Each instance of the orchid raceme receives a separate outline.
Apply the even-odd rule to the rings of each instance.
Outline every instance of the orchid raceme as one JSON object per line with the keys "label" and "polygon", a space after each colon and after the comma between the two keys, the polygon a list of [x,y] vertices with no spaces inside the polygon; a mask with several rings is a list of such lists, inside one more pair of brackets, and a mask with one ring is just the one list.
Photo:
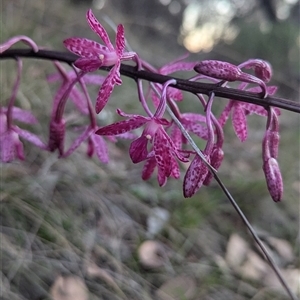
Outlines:
{"label": "orchid raceme", "polygon": [[[208,186],[214,179],[248,228],[278,276],[278,272],[264,246],[217,173],[221,167],[227,149],[232,146],[229,140],[226,144],[225,125],[230,119],[235,133],[240,141],[244,142],[248,137],[248,119],[254,114],[268,120],[262,136],[262,172],[265,176],[266,186],[273,201],[278,202],[283,199],[283,180],[278,162],[278,155],[280,138],[279,127],[280,108],[300,113],[300,103],[272,96],[277,92],[277,86],[269,85],[273,74],[271,65],[266,61],[254,58],[236,65],[221,60],[208,60],[193,62],[186,60],[188,55],[184,55],[160,67],[156,67],[141,58],[134,52],[125,50],[124,26],[118,24],[114,46],[105,29],[89,8],[86,14],[86,19],[91,29],[102,40],[102,44],[86,38],[71,37],[64,40],[63,44],[71,53],[54,51],[40,47],[31,39],[22,35],[15,36],[0,44],[0,61],[8,58],[17,63],[17,75],[9,96],[4,94],[0,108],[0,162],[9,163],[16,159],[25,160],[23,139],[45,151],[58,152],[58,158],[67,158],[74,152],[84,150],[88,157],[94,156],[102,163],[109,163],[109,142],[115,143],[120,139],[130,140],[129,157],[134,164],[143,163],[141,178],[147,181],[155,172],[159,187],[164,186],[170,178],[178,179],[182,176],[183,197],[188,198],[193,196],[204,186]],[[46,144],[30,129],[39,122],[32,112],[21,107],[32,107],[25,92],[19,90],[21,85],[22,61],[26,57],[51,60],[57,73],[45,75],[47,85],[54,83],[59,87],[53,94],[52,109],[49,113],[48,140]],[[110,116],[104,109],[110,98],[115,85],[122,85],[121,75],[132,78],[137,85],[136,94],[129,93],[119,94],[117,107],[118,121],[111,123]],[[13,46],[21,41],[31,48],[17,49]],[[91,84],[98,89],[97,95],[93,100]],[[130,96],[130,104],[124,109],[126,95]],[[101,75],[94,73],[100,69],[108,73]],[[163,60],[158,51],[155,55],[158,61]],[[229,99],[226,105],[222,103],[221,98]],[[188,102],[192,96],[194,101],[191,107]],[[125,61],[133,61],[135,65],[126,64]],[[180,71],[178,77],[172,74]],[[51,104],[51,99],[44,99]],[[278,277],[283,283],[285,279]],[[202,196],[198,199],[205,201]]]}
{"label": "orchid raceme", "polygon": [[[73,70],[67,71],[60,62],[53,60],[57,73],[48,75],[48,82],[59,82],[60,85],[54,97],[49,129],[49,137],[47,146],[35,135],[11,123],[13,118],[30,123],[32,119],[28,112],[22,113],[15,107],[14,102],[20,79],[21,59],[17,59],[19,67],[18,75],[9,105],[1,108],[1,161],[11,161],[16,156],[23,159],[23,147],[18,136],[25,138],[44,150],[59,152],[59,157],[66,157],[72,154],[82,143],[87,142],[87,155],[91,157],[95,153],[100,161],[108,163],[108,151],[104,135],[110,142],[115,142],[117,138],[133,139],[129,148],[129,154],[133,163],[145,162],[141,177],[148,180],[156,168],[159,185],[163,186],[169,177],[179,178],[181,172],[179,162],[188,162],[191,155],[192,161],[184,177],[184,196],[191,197],[203,185],[208,185],[214,177],[212,173],[220,167],[224,157],[223,145],[224,139],[223,129],[226,122],[231,117],[234,130],[239,139],[243,141],[247,139],[248,132],[247,117],[254,114],[268,118],[268,124],[263,141],[263,168],[270,193],[276,202],[282,197],[282,190],[274,189],[274,181],[280,181],[280,173],[277,161],[279,141],[278,120],[280,113],[279,108],[270,108],[231,99],[217,118],[212,111],[213,90],[209,91],[210,96],[207,104],[202,94],[196,94],[201,105],[192,112],[185,112],[177,102],[185,100],[185,96],[177,86],[177,80],[167,76],[165,81],[150,81],[147,92],[142,88],[142,81],[137,75],[138,99],[145,114],[125,114],[121,109],[117,110],[118,114],[127,119],[103,127],[99,125],[95,115],[102,111],[109,99],[115,85],[121,85],[120,69],[122,61],[133,60],[137,65],[137,72],[149,72],[163,76],[178,72],[190,72],[194,70],[199,74],[188,78],[192,82],[210,79],[219,88],[230,89],[231,82],[243,82],[237,87],[241,92],[246,91],[256,94],[263,98],[273,95],[278,87],[266,85],[272,78],[272,69],[269,63],[260,59],[250,59],[236,66],[227,62],[215,60],[207,60],[199,62],[186,61],[187,55],[182,56],[158,68],[139,58],[135,52],[125,52],[124,25],[118,25],[114,46],[105,29],[96,18],[91,10],[87,10],[86,18],[89,26],[102,40],[103,44],[84,38],[68,38],[63,42],[67,49],[79,56],[73,63]],[[77,114],[83,119],[88,119],[88,124],[78,126],[81,130],[72,131],[77,135],[65,151],[65,137],[68,130],[68,113],[65,108],[68,100],[72,101],[77,109]],[[36,52],[43,52],[31,39],[24,36],[16,36],[0,45],[0,56],[8,51],[11,46],[20,41],[26,43]],[[94,110],[87,88],[88,83],[99,87]],[[206,142],[205,150],[201,151],[195,145],[188,133]],[[102,67],[108,67],[109,73],[105,76],[90,73]],[[137,138],[133,130],[143,127],[142,135]],[[168,114],[173,113],[173,120],[166,117],[165,110],[168,104]],[[244,73],[244,69],[252,71],[254,75]],[[150,110],[154,105],[155,113]],[[268,111],[272,112],[270,119]]]}
{"label": "orchid raceme", "polygon": [[116,37],[116,48],[114,48],[105,29],[104,28],[95,17],[91,10],[88,10],[86,17],[91,29],[102,39],[105,44],[105,46],[91,40],[83,38],[70,38],[65,40],[64,43],[68,50],[76,54],[80,57],[73,65],[85,72],[91,72],[96,70],[103,66],[112,67],[108,75],[104,81],[99,91],[95,107],[96,113],[99,113],[105,106],[110,96],[115,84],[119,85],[123,82],[120,77],[120,67],[121,61],[134,59],[137,55],[133,52],[125,52],[125,46],[124,29],[123,25],[118,25]]}

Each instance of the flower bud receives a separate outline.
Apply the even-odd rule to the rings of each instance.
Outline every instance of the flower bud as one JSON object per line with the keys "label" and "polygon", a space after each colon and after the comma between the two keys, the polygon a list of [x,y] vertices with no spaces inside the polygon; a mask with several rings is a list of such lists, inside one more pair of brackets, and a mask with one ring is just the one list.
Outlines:
{"label": "flower bud", "polygon": [[195,65],[194,70],[199,73],[204,75],[218,79],[229,81],[237,81],[242,74],[242,71],[236,66],[227,62],[220,61],[216,60],[205,60],[200,62]]}
{"label": "flower bud", "polygon": [[283,193],[283,183],[281,174],[279,166],[277,160],[272,157],[265,161],[263,165],[263,169],[265,176],[267,184],[268,189],[272,198],[275,202],[277,202],[281,201]]}
{"label": "flower bud", "polygon": [[[208,173],[209,172],[207,167],[201,158],[197,155],[196,154],[188,169],[185,175],[183,185],[183,189],[184,197],[186,198],[191,197],[199,190],[203,183]],[[206,158],[207,162],[210,162],[210,158],[208,155],[204,154],[205,158]]]}
{"label": "flower bud", "polygon": [[58,123],[54,121],[53,120],[50,124],[50,132],[49,136],[48,149],[52,152],[58,149],[60,155],[63,155],[64,138],[65,134],[65,122],[62,120]]}

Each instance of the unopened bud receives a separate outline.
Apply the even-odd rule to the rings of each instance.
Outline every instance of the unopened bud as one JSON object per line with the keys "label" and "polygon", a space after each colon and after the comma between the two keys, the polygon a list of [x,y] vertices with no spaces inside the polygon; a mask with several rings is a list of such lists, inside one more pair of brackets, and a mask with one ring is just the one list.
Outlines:
{"label": "unopened bud", "polygon": [[63,147],[65,132],[65,123],[62,119],[59,123],[52,121],[50,124],[50,130],[48,147],[51,152],[55,151],[57,149],[59,150],[59,154],[62,155],[63,155]]}
{"label": "unopened bud", "polygon": [[276,159],[271,157],[271,158],[264,162],[263,166],[263,170],[265,175],[267,186],[270,194],[272,198],[275,202],[279,202],[282,198],[283,192],[283,183],[281,174],[280,169],[278,163]]}
{"label": "unopened bud", "polygon": [[194,70],[199,73],[204,75],[218,79],[229,81],[237,81],[242,74],[242,71],[236,66],[227,62],[220,61],[216,60],[205,60],[200,62],[195,65]]}
{"label": "unopened bud", "polygon": [[[186,198],[191,197],[199,190],[203,183],[209,171],[206,165],[200,157],[200,156],[196,155],[195,156],[188,169],[185,175],[183,185],[183,189],[184,197]],[[204,155],[206,159],[209,163],[210,158],[208,155]]]}

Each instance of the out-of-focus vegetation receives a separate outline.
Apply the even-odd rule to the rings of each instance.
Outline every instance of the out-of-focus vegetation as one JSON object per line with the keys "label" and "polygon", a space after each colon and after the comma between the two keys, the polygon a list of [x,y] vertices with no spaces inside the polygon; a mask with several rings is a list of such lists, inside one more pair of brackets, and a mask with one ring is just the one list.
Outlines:
{"label": "out-of-focus vegetation", "polygon": [[[215,184],[201,189],[193,199],[182,199],[181,181],[170,180],[164,188],[159,188],[155,179],[145,182],[140,178],[141,166],[132,164],[128,157],[128,143],[109,144],[111,162],[107,165],[86,157],[84,146],[67,159],[57,159],[57,154],[44,153],[25,143],[27,161],[1,165],[1,234],[0,251],[1,277],[0,290],[4,299],[76,299],[75,296],[66,297],[75,291],[78,299],[171,299],[286,299],[273,273],[266,265],[236,213]],[[199,52],[191,54],[190,60],[220,59],[238,63],[253,57],[266,58],[274,67],[273,83],[279,86],[279,96],[299,101],[299,1],[179,1],[103,0],[93,2],[93,10],[106,27],[108,17],[114,23],[124,23],[127,40],[133,49],[155,66],[160,66],[186,52],[186,47],[202,46]],[[230,123],[226,127],[225,160],[220,170],[220,175],[250,221],[266,242],[288,282],[295,288],[299,283],[299,197],[300,191],[299,156],[299,116],[293,113],[283,112],[281,118],[281,142],[279,159],[285,184],[285,195],[282,203],[274,204],[268,194],[261,168],[261,141],[266,124],[259,118],[249,117],[249,139],[242,145],[234,135]],[[14,1],[4,0],[1,5],[0,37],[2,42],[13,35],[26,34],[41,46],[62,51],[62,40],[73,35],[97,39],[86,23],[85,16],[88,1]],[[51,102],[57,86],[47,84],[44,78],[55,70],[49,61],[24,60],[23,82],[17,98],[19,107],[32,110],[41,123],[34,131],[47,138]],[[122,86],[115,89],[108,109],[99,115],[99,122],[104,125],[116,118],[114,112],[117,107],[132,112],[139,107],[134,82],[124,78]],[[0,61],[1,105],[5,105],[10,93],[15,74],[12,61]],[[74,117],[70,127],[81,126],[86,120]],[[220,99],[220,104],[215,101],[214,110],[219,112],[226,101]],[[158,214],[165,221],[163,226],[155,230],[151,228],[159,223]],[[194,33],[193,46],[185,38]],[[195,109],[195,102],[189,102],[185,107]],[[68,142],[76,136],[76,132],[67,137]],[[219,20],[221,28],[211,27]],[[72,106],[67,111],[72,117]],[[192,101],[191,95],[184,95]],[[144,242],[151,239],[153,244]]]}

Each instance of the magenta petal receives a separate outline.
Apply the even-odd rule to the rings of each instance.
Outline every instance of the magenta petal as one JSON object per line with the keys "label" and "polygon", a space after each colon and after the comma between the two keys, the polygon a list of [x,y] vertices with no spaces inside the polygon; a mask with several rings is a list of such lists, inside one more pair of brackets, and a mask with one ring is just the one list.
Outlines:
{"label": "magenta petal", "polygon": [[161,68],[160,67],[159,73],[163,75],[167,75],[178,71],[192,71],[197,63],[193,62],[185,62],[179,61],[175,63],[171,63],[166,65]]}
{"label": "magenta petal", "polygon": [[[184,197],[191,197],[199,190],[203,183],[208,173],[208,169],[202,159],[201,159],[197,154],[191,163],[185,175],[183,185],[183,189]],[[206,155],[205,156],[206,159],[209,163],[210,159],[207,155]]]}
{"label": "magenta petal", "polygon": [[[264,107],[250,103],[243,103],[244,110],[249,114],[254,114],[252,113],[262,116],[268,116],[268,112]],[[281,114],[281,113],[280,109],[273,107],[275,108],[273,108],[277,116]]]}
{"label": "magenta petal", "polygon": [[180,178],[180,171],[179,166],[177,161],[172,157],[171,162],[171,176],[176,179]]}
{"label": "magenta petal", "polygon": [[63,41],[64,44],[67,49],[72,52],[81,57],[93,59],[99,58],[99,54],[109,52],[108,48],[92,40],[91,40],[84,38],[77,38],[73,37],[75,38],[69,38]]}
{"label": "magenta petal", "polygon": [[142,116],[137,116],[137,117],[126,120],[120,121],[107,126],[101,128],[96,131],[95,133],[99,135],[116,135],[121,134],[126,132],[140,127],[145,124],[148,120],[148,119]]}
{"label": "magenta petal", "polygon": [[171,87],[169,87],[168,90],[168,97],[176,101],[182,101],[183,99],[183,95],[181,91],[175,88]]}
{"label": "magenta petal", "polygon": [[155,134],[154,143],[154,148],[155,158],[157,163],[158,169],[158,181],[160,186],[163,186],[166,182],[167,176],[168,178],[171,174],[171,158],[172,158],[170,150],[168,146],[168,144],[167,140],[164,136],[160,131],[161,130],[157,130]]}
{"label": "magenta petal", "polygon": [[[134,118],[142,117],[141,115],[132,114],[128,114],[124,112],[120,109],[117,109],[116,111],[119,115],[123,117]],[[150,118],[148,117],[143,117],[145,118],[148,120],[150,120]]]}
{"label": "magenta petal", "polygon": [[110,71],[99,91],[98,96],[96,102],[95,109],[97,114],[100,113],[105,106],[112,92],[117,79],[116,74],[117,73],[120,66],[120,62],[119,60],[116,64]]}
{"label": "magenta petal", "polygon": [[66,157],[72,154],[86,139],[88,139],[91,134],[92,134],[93,130],[90,126],[88,126],[81,135],[79,135],[71,145],[69,149],[63,154],[63,157]]}
{"label": "magenta petal", "polygon": [[93,143],[96,154],[99,160],[103,162],[104,163],[108,163],[109,159],[107,146],[105,141],[101,136],[94,134],[93,133],[90,137],[90,138]]}
{"label": "magenta petal", "polygon": [[96,74],[85,74],[83,77],[84,84],[85,83],[87,84],[102,85],[105,80],[105,76]]}
{"label": "magenta petal", "polygon": [[9,162],[15,159],[16,154],[17,156],[20,160],[24,160],[24,154],[23,145],[21,141],[20,141],[17,133],[11,130],[10,130],[5,132],[5,133],[1,135],[0,145],[1,157],[1,161],[4,162]]}
{"label": "magenta petal", "polygon": [[247,138],[247,122],[245,114],[243,107],[240,103],[235,103],[233,106],[232,121],[233,127],[235,132],[237,136],[242,142],[246,140]]}
{"label": "magenta petal", "polygon": [[99,22],[93,14],[91,9],[89,9],[86,16],[87,18],[88,23],[91,28],[103,41],[111,52],[112,51],[115,49],[111,43],[108,35],[105,29]]}
{"label": "magenta petal", "polygon": [[[267,91],[268,95],[274,95],[276,92],[278,88],[277,86],[267,86]],[[261,92],[261,88],[259,87],[252,87],[246,90],[253,93],[259,93]]]}
{"label": "magenta petal", "polygon": [[[24,110],[18,107],[13,107],[12,110],[12,118],[21,122],[29,124],[34,124],[38,123],[38,122],[35,116],[29,111]],[[5,113],[7,110],[8,109],[3,110]]]}
{"label": "magenta petal", "polygon": [[234,103],[234,101],[232,100],[230,100],[223,110],[218,120],[219,123],[221,127],[225,127],[224,126],[226,123],[229,117],[232,107]]}
{"label": "magenta petal", "polygon": [[46,150],[47,148],[46,144],[42,142],[40,138],[36,135],[26,130],[24,130],[16,126],[14,126],[13,129],[19,136],[26,140],[30,142],[41,149]]}
{"label": "magenta petal", "polygon": [[184,122],[183,124],[186,130],[193,132],[194,134],[203,139],[206,140],[208,139],[208,130],[206,126],[207,125],[203,125],[199,123]]}
{"label": "magenta petal", "polygon": [[199,122],[206,123],[206,116],[200,115],[202,114],[190,113],[185,113],[184,112],[182,120],[183,119],[191,122]]}
{"label": "magenta petal", "polygon": [[263,169],[265,176],[267,184],[268,189],[273,200],[276,202],[280,201],[282,199],[283,191],[283,183],[281,174],[279,166],[277,160],[274,158],[269,158],[263,165]]}
{"label": "magenta petal", "polygon": [[117,28],[116,43],[116,48],[117,54],[120,58],[121,57],[124,51],[125,47],[124,27],[122,24],[121,24],[119,24]]}
{"label": "magenta petal", "polygon": [[92,72],[98,70],[102,65],[102,61],[99,59],[82,58],[78,58],[74,63],[75,66],[79,69],[85,72]]}
{"label": "magenta petal", "polygon": [[181,149],[182,147],[182,133],[178,126],[174,123],[172,127],[171,136],[170,135],[172,142],[173,140],[174,145],[177,149]]}
{"label": "magenta petal", "polygon": [[141,136],[141,137],[137,139],[131,143],[129,151],[130,157],[133,163],[138,163],[142,161],[147,159],[148,152],[147,147],[148,141],[149,141],[145,136]]}
{"label": "magenta petal", "polygon": [[156,161],[154,157],[149,158],[146,162],[143,168],[142,175],[142,179],[144,180],[148,180],[151,176],[156,166]]}
{"label": "magenta petal", "polygon": [[70,93],[70,98],[74,104],[81,113],[85,115],[88,115],[89,113],[87,102],[87,101],[82,93],[76,87],[75,86]]}

